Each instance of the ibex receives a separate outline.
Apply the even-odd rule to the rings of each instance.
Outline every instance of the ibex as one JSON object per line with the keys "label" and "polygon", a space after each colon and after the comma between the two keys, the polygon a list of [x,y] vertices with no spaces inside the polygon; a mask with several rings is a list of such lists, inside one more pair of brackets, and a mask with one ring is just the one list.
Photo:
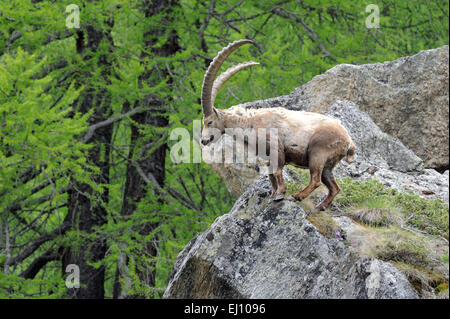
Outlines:
{"label": "ibex", "polygon": [[225,129],[230,128],[254,129],[265,128],[274,128],[278,130],[278,152],[276,170],[269,172],[269,177],[272,187],[271,199],[276,200],[282,200],[286,192],[286,188],[282,174],[282,169],[285,164],[290,164],[297,167],[310,169],[310,182],[308,186],[293,196],[299,202],[308,196],[323,183],[329,190],[327,197],[315,208],[322,210],[328,208],[340,190],[331,171],[339,161],[345,157],[348,162],[354,161],[355,146],[347,131],[337,120],[318,113],[289,110],[281,107],[257,109],[247,109],[237,106],[230,109],[215,109],[214,102],[219,90],[228,79],[237,72],[248,67],[260,64],[252,61],[241,63],[226,70],[215,80],[217,74],[222,64],[231,53],[244,44],[256,44],[251,40],[239,40],[231,43],[220,51],[210,64],[205,74],[202,86],[201,101],[203,113],[203,127],[201,141],[203,146],[216,141],[218,137],[215,131],[225,135]]}

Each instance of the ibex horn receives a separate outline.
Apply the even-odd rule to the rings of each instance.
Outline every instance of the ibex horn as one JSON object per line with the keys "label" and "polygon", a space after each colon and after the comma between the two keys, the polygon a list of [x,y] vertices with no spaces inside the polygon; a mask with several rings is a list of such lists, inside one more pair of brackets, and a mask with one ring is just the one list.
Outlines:
{"label": "ibex horn", "polygon": [[201,100],[204,117],[209,116],[213,111],[213,103],[220,87],[235,73],[244,68],[257,64],[256,62],[251,62],[243,63],[231,68],[224,72],[224,76],[219,77],[214,83],[214,81],[221,66],[228,56],[234,51],[241,46],[248,43],[256,45],[254,41],[246,39],[244,40],[238,40],[231,43],[220,51],[213,60],[209,66],[204,78],[202,86],[202,93]]}

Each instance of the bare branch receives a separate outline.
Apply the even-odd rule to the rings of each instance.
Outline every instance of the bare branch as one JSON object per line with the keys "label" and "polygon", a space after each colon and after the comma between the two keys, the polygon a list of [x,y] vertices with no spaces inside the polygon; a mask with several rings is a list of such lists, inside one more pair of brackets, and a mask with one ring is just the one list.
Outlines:
{"label": "bare branch", "polygon": [[386,48],[386,47],[375,35],[368,27],[367,30],[368,32],[378,44],[384,48]]}
{"label": "bare branch", "polygon": [[[9,212],[13,213],[22,209],[22,207],[25,207],[29,205],[38,205],[43,203],[48,200],[49,200],[50,196],[51,195],[45,195],[38,198],[31,199],[27,201],[23,201],[30,195],[28,195],[21,198],[16,199],[14,204],[11,204],[7,206],[5,210]],[[59,192],[61,194],[66,192],[71,189],[72,189],[72,185],[67,185],[69,186],[60,189]],[[40,187],[44,184],[40,184],[42,185],[38,187]],[[49,183],[47,182],[49,186]]]}
{"label": "bare branch", "polygon": [[79,142],[86,143],[90,140],[97,129],[110,125],[126,117],[128,117],[141,112],[145,111],[147,110],[140,107],[136,107],[128,112],[119,116],[105,120],[90,126],[88,130],[83,139],[79,140],[81,141]]}
{"label": "bare branch", "polygon": [[279,16],[285,18],[292,20],[298,23],[304,27],[308,32],[309,38],[316,42],[317,42],[319,47],[325,55],[335,61],[336,61],[336,58],[326,49],[324,44],[314,29],[313,29],[295,13],[293,12],[288,11],[285,9],[280,7],[276,7],[272,9],[272,13],[273,12]]}
{"label": "bare branch", "polygon": [[7,275],[8,275],[9,271],[9,263],[11,260],[11,253],[10,240],[9,227],[7,217],[4,218],[5,230],[5,250],[6,258],[4,266],[4,274]]}
{"label": "bare branch", "polygon": [[238,2],[234,5],[233,5],[222,13],[221,14],[221,15],[225,15],[224,16],[230,13],[236,9],[238,7],[245,1],[243,0],[241,0]]}
{"label": "bare branch", "polygon": [[267,14],[271,13],[267,11],[268,12],[263,12],[247,17],[235,18],[229,19],[224,22],[228,23],[231,22],[246,21],[251,20],[264,15]]}
{"label": "bare branch", "polygon": [[20,276],[26,279],[30,279],[34,278],[41,269],[49,262],[57,259],[58,258],[58,254],[53,252],[53,249],[49,249],[42,255],[33,260],[29,266],[20,274]]}
{"label": "bare branch", "polygon": [[204,22],[200,28],[200,31],[204,31],[208,25],[211,17],[214,13],[215,3],[216,5],[215,0],[212,0],[210,3],[210,4],[207,16],[205,18]]}
{"label": "bare branch", "polygon": [[[61,208],[67,206],[67,202],[63,204],[59,205],[51,208],[47,210],[42,209],[41,211],[40,209],[40,214],[34,218],[31,222],[27,222],[24,218],[20,217],[17,213],[14,213],[14,216],[23,224],[25,226],[14,235],[14,238],[17,238],[30,229],[31,229],[38,233],[38,234],[42,234],[39,230],[35,225],[40,219],[44,214],[48,214],[53,211]],[[27,210],[22,210],[25,211]]]}
{"label": "bare branch", "polygon": [[22,33],[20,32],[16,32],[14,33],[13,33],[9,40],[9,44],[11,44],[21,37],[22,37]]}
{"label": "bare branch", "polygon": [[65,223],[60,226],[51,232],[46,234],[42,235],[35,240],[26,248],[18,255],[12,258],[5,262],[5,268],[7,264],[9,266],[18,264],[31,255],[43,244],[48,241],[51,240],[59,235],[63,234],[70,229],[70,224]]}
{"label": "bare branch", "polygon": [[[154,175],[150,171],[146,174],[138,162],[123,155],[120,151],[116,149],[118,155],[130,162],[136,169],[137,172],[144,181],[148,185],[155,188],[162,196],[167,196],[167,193],[163,187],[159,184]],[[183,205],[188,208],[199,211],[200,209],[193,203],[177,191],[173,189],[169,189],[168,194],[179,201]],[[153,145],[153,143],[150,143],[139,153],[138,158],[142,156],[146,149],[148,149],[148,145]]]}
{"label": "bare branch", "polygon": [[65,60],[61,60],[43,69],[41,73],[37,73],[32,76],[31,79],[35,80],[36,79],[41,79],[48,75],[52,71],[66,67],[68,64],[69,63]]}

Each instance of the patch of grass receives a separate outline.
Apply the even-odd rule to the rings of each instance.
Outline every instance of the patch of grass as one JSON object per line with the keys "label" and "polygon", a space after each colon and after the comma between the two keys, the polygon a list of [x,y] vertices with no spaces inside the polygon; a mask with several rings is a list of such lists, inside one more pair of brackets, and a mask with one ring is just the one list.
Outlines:
{"label": "patch of grass", "polygon": [[399,262],[407,264],[418,267],[425,267],[430,266],[430,262],[427,251],[424,246],[418,243],[413,242],[409,241],[398,241],[396,242],[387,240],[384,244],[379,246],[375,247],[376,252],[374,256],[381,260],[393,262]]}
{"label": "patch of grass", "polygon": [[371,210],[375,209],[384,211],[386,216],[389,211],[392,216],[400,217],[408,224],[418,229],[434,235],[439,235],[449,239],[449,209],[447,205],[444,201],[436,199],[425,199],[412,192],[401,193],[386,187],[379,181],[372,179],[362,182],[348,178],[344,178],[338,182],[341,188],[340,194],[336,197],[335,202],[342,208],[348,211],[355,211],[359,209],[366,209]]}
{"label": "patch of grass", "polygon": [[397,222],[396,215],[392,213],[392,211],[384,209],[368,209],[360,208],[362,209],[351,210],[347,212],[347,216],[356,221],[370,226],[377,227],[383,227],[391,225]]}
{"label": "patch of grass", "polygon": [[285,196],[287,197],[297,193],[301,191],[303,189],[301,185],[302,184],[299,184],[291,182],[285,182],[286,188],[286,192]]}
{"label": "patch of grass", "polygon": [[441,260],[442,254],[448,254],[448,248],[438,247],[433,236],[417,233],[402,229],[395,225],[379,228],[367,227],[372,236],[369,236],[365,244],[364,250],[368,255],[393,264],[401,271],[403,272],[410,282],[421,295],[428,297],[440,292],[434,291],[438,286],[447,282],[443,274],[443,268],[449,268]]}
{"label": "patch of grass", "polygon": [[295,180],[293,181],[287,181],[285,182],[286,186],[286,197],[290,196],[299,192],[309,183],[309,172],[308,170],[296,168],[290,165],[287,166],[288,174]]}
{"label": "patch of grass", "polygon": [[435,288],[435,292],[437,293],[441,293],[447,291],[448,291],[449,287],[449,283],[447,282],[445,282],[440,284]]}
{"label": "patch of grass", "polygon": [[308,214],[307,218],[317,229],[321,234],[327,237],[332,238],[336,238],[336,232],[340,232],[340,228],[329,214],[325,212],[321,211],[319,212],[315,212],[312,214]]}
{"label": "patch of grass", "polygon": [[[334,201],[341,209],[354,212],[352,217],[355,219],[373,226],[382,226],[397,222],[404,221],[409,225],[433,235],[439,235],[449,240],[449,207],[444,201],[437,199],[426,199],[410,191],[402,193],[387,187],[375,179],[371,179],[364,181],[354,180],[346,177],[337,181],[340,186],[341,192],[337,196]],[[297,193],[303,189],[309,181],[309,170],[296,168],[292,166],[288,166],[290,170],[294,171],[299,182],[287,182],[287,196]],[[312,194],[312,198],[317,197],[317,191]],[[320,186],[319,190],[323,191],[324,186]]]}
{"label": "patch of grass", "polygon": [[430,234],[444,236],[448,241],[449,237],[449,207],[441,200],[436,199],[430,200],[422,198],[411,192],[399,193],[394,198],[395,201],[407,218],[407,222],[411,225],[417,228],[425,231]]}
{"label": "patch of grass", "polygon": [[293,174],[289,174],[297,181],[295,182],[299,182],[303,184],[307,184],[309,182],[310,178],[309,170],[307,169],[303,169],[295,167],[291,165],[287,165],[286,167],[288,171],[289,172],[293,172]]}
{"label": "patch of grass", "polygon": [[395,224],[389,226],[379,227],[369,226],[363,223],[357,223],[347,232],[346,239],[352,248],[362,256],[379,259],[391,263],[404,273],[411,283],[423,297],[434,298],[436,293],[435,288],[446,281],[444,274],[448,272],[448,265],[442,260],[442,256],[448,255],[448,245],[444,243],[442,239],[438,239],[434,236],[424,233],[414,232],[408,229],[404,229]]}
{"label": "patch of grass", "polygon": [[410,265],[405,263],[393,262],[393,265],[403,273],[414,288],[422,295],[428,295],[435,294],[444,295],[446,291],[448,295],[448,282],[441,273],[424,268],[419,267]]}
{"label": "patch of grass", "polygon": [[[342,213],[356,221],[357,225],[351,234],[347,234],[347,240],[351,246],[365,256],[377,258],[391,263],[404,273],[416,290],[424,297],[436,298],[448,298],[448,281],[443,274],[448,272],[448,244],[434,235],[442,236],[448,240],[449,236],[449,212],[448,205],[441,200],[423,198],[412,192],[402,193],[387,187],[375,179],[364,181],[353,180],[349,178],[344,178],[338,181],[341,190],[334,202]],[[325,236],[333,238],[340,229],[333,219],[329,212],[318,212],[314,206],[314,202],[326,192],[326,187],[322,186],[299,204],[307,213],[307,219]],[[309,181],[309,171],[297,168],[290,168],[299,174],[292,174],[295,182],[287,182],[287,196],[297,193],[303,189]]]}
{"label": "patch of grass", "polygon": [[[341,191],[338,195],[335,200],[340,206],[345,207],[350,207],[354,206],[367,205],[372,201],[372,203],[377,203],[375,200],[380,198],[386,199],[397,194],[397,191],[393,189],[387,188],[380,182],[374,179],[370,179],[364,182],[356,180],[353,180],[347,177],[346,177],[338,181],[339,186],[340,184]],[[378,204],[381,202],[378,200]]]}

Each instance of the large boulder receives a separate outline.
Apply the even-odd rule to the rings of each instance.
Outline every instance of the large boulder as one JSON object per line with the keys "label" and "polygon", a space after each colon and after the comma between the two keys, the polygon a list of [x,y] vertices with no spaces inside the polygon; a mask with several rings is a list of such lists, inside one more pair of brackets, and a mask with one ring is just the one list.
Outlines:
{"label": "large boulder", "polygon": [[342,160],[336,167],[335,174],[338,177],[348,176],[355,179],[364,180],[375,178],[387,186],[398,190],[402,192],[410,190],[425,198],[438,198],[449,202],[449,179],[448,174],[442,174],[433,169],[424,168],[423,160],[410,150],[399,140],[383,132],[365,112],[360,111],[354,103],[349,101],[337,101],[324,113],[329,116],[340,120],[341,124],[346,128],[357,146],[355,162],[350,164]]}
{"label": "large boulder", "polygon": [[[336,177],[350,176],[355,179],[364,180],[374,177],[387,186],[394,188],[400,191],[411,190],[420,196],[428,198],[438,198],[448,202],[449,198],[449,172],[442,174],[433,169],[424,168],[423,160],[405,146],[400,140],[385,133],[378,127],[368,114],[362,111],[351,101],[338,101],[330,106],[324,113],[329,116],[339,119],[356,144],[356,162],[349,164],[342,160],[336,169]],[[239,197],[258,177],[262,171],[256,164],[245,164],[225,163],[218,161],[207,162],[224,180],[230,192]],[[233,152],[233,139],[224,134],[218,141],[216,145],[204,148],[205,155],[210,147],[214,147],[220,153]],[[271,98],[270,103],[276,100]],[[285,98],[280,97],[281,101]]]}
{"label": "large boulder", "polygon": [[294,201],[289,199],[279,202],[272,202],[268,199],[270,184],[267,177],[260,177],[238,200],[230,212],[218,218],[208,230],[194,238],[179,255],[175,263],[172,277],[164,294],[164,298],[364,298],[372,299],[393,298],[418,298],[418,294],[411,286],[405,276],[391,264],[374,258],[362,257],[355,253],[338,238],[329,238],[323,235],[308,221],[305,211]]}
{"label": "large boulder", "polygon": [[244,104],[245,107],[268,107],[281,106],[289,109],[311,111],[323,113],[337,100],[346,100],[353,101],[361,110],[365,111],[384,132],[396,137],[423,160],[425,168],[433,168],[442,172],[449,168],[449,51],[448,45],[435,49],[422,51],[415,55],[400,58],[394,61],[362,65],[340,64],[322,74],[314,77],[311,81],[295,89],[290,95],[262,101],[257,101]]}

